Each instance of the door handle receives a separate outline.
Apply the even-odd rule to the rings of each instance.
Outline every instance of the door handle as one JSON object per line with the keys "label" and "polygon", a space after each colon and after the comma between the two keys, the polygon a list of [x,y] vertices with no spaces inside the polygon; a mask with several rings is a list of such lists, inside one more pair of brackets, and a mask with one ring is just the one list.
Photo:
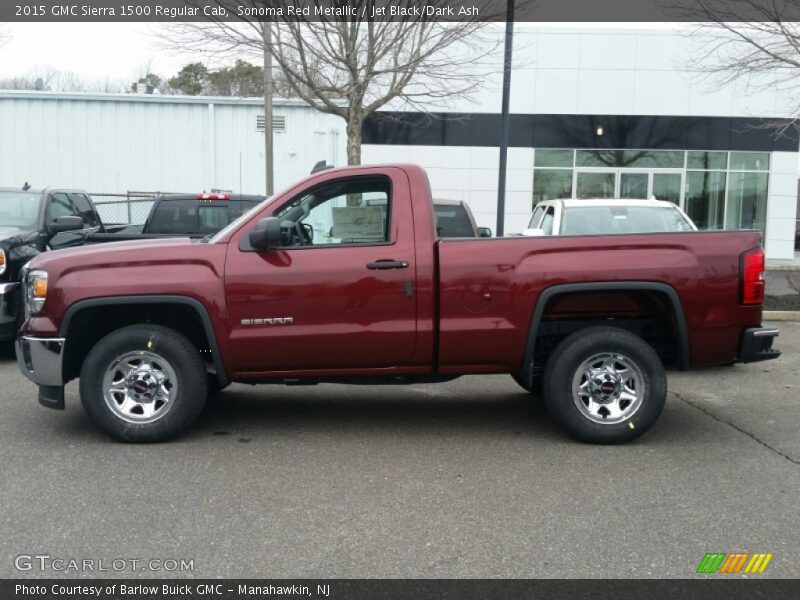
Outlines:
{"label": "door handle", "polygon": [[409,263],[406,261],[397,261],[389,259],[384,259],[382,260],[375,261],[367,264],[367,268],[371,270],[405,269],[409,267]]}

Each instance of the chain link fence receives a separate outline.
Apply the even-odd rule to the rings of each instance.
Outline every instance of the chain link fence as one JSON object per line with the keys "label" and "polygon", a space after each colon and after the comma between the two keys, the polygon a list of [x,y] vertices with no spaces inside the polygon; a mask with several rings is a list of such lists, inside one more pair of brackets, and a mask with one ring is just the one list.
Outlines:
{"label": "chain link fence", "polygon": [[91,193],[92,198],[103,223],[108,225],[117,224],[134,224],[138,225],[144,223],[151,209],[155,196],[172,194],[176,192],[129,191],[125,193]]}
{"label": "chain link fence", "polygon": [[118,224],[143,224],[150,211],[154,199],[160,192],[129,192],[125,193],[92,193],[91,195],[102,222],[107,225]]}

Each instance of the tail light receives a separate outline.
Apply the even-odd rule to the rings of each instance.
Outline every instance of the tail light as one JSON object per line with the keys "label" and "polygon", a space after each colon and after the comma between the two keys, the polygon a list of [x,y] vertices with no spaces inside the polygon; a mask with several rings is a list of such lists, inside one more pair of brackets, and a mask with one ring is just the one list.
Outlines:
{"label": "tail light", "polygon": [[0,274],[4,273],[6,269],[6,258],[5,253],[3,249],[0,249]]}
{"label": "tail light", "polygon": [[197,200],[230,200],[230,195],[225,193],[201,193],[196,196]]}
{"label": "tail light", "polygon": [[745,305],[759,305],[763,303],[765,290],[765,264],[764,251],[759,247],[750,250],[742,254],[740,260],[741,294],[741,303]]}

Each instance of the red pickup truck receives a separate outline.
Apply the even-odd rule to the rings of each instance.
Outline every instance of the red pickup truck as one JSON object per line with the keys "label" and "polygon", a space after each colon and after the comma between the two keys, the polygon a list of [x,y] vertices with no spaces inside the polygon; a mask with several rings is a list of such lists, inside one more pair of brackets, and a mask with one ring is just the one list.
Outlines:
{"label": "red pickup truck", "polygon": [[116,439],[139,442],[167,440],[185,430],[199,414],[210,391],[233,382],[306,384],[353,381],[381,383],[437,382],[468,374],[507,373],[534,396],[542,396],[553,417],[575,438],[596,443],[620,443],[644,433],[660,415],[666,396],[665,365],[679,368],[776,358],[780,353],[771,347],[778,330],[761,326],[765,262],[758,232],[699,232],[535,238],[437,239],[429,182],[423,169],[409,165],[345,167],[317,173],[250,210],[211,238],[134,241],[56,251],[37,256],[24,271],[26,319],[15,342],[19,369],[39,386],[39,401],[47,407],[64,408],[64,384],[79,377],[81,403],[95,423]]}

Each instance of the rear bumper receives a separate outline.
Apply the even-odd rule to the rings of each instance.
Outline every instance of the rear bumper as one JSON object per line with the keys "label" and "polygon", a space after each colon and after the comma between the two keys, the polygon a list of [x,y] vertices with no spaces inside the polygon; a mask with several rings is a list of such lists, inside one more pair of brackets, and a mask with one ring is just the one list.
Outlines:
{"label": "rear bumper", "polygon": [[38,338],[26,336],[17,338],[15,348],[18,367],[26,377],[39,386],[39,402],[43,405],[51,408],[64,409],[64,384],[62,367],[65,338]]}
{"label": "rear bumper", "polygon": [[746,363],[767,360],[777,358],[782,352],[772,348],[773,339],[779,335],[779,330],[773,327],[754,327],[752,328],[747,328],[742,335],[739,350],[739,360]]}
{"label": "rear bumper", "polygon": [[19,284],[15,282],[11,283],[0,283],[0,341],[13,339],[16,333],[16,312],[18,304],[18,292]]}

